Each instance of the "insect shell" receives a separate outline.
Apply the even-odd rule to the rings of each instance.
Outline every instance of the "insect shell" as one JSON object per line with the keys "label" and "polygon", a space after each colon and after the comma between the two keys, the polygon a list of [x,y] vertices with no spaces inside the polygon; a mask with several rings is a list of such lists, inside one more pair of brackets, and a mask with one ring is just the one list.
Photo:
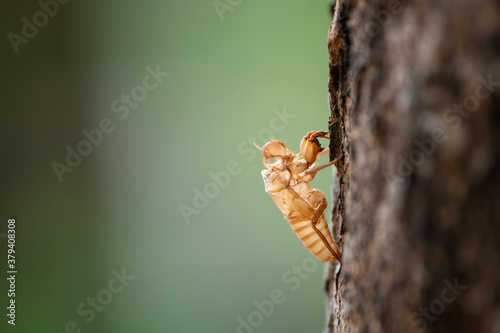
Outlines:
{"label": "insect shell", "polygon": [[264,180],[266,192],[270,195],[294,231],[307,249],[320,260],[325,262],[337,260],[341,262],[340,251],[329,230],[324,214],[327,204],[325,197],[321,191],[311,188],[308,183],[314,178],[317,172],[325,167],[336,163],[339,159],[320,167],[315,167],[314,162],[318,156],[326,152],[319,144],[317,137],[327,138],[328,132],[309,132],[301,142],[301,152],[297,155],[290,149],[286,148],[285,143],[278,140],[272,140],[268,142],[260,149],[264,157],[263,162],[265,169],[261,172]]}

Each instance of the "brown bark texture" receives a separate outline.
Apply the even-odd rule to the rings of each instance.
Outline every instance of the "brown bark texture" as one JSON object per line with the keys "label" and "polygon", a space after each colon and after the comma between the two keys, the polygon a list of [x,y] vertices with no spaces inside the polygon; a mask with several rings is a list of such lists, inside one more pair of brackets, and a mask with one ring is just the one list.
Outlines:
{"label": "brown bark texture", "polygon": [[500,3],[492,0],[421,1],[393,0],[354,1],[338,0],[328,37],[330,121],[330,160],[344,154],[344,158],[338,167],[338,192],[334,193],[339,202],[333,213],[333,232],[341,248],[343,264],[331,263],[325,283],[327,294],[326,332],[500,332]]}

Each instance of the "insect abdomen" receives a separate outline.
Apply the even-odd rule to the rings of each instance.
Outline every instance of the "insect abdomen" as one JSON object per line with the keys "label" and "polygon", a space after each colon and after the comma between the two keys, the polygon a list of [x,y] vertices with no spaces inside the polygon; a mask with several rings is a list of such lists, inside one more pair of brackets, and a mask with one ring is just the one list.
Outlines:
{"label": "insect abdomen", "polygon": [[[311,220],[304,219],[299,216],[288,220],[292,228],[307,249],[321,261],[333,261],[338,259],[334,255],[324,243],[324,242],[313,228]],[[325,218],[322,215],[316,226],[319,231],[326,239],[332,250],[340,255],[340,251],[337,246],[332,237]]]}

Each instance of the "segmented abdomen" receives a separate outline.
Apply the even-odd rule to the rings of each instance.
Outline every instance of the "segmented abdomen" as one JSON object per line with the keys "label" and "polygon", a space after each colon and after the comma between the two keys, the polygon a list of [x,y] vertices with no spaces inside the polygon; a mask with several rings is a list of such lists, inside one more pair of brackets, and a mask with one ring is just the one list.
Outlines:
{"label": "segmented abdomen", "polygon": [[[333,261],[337,259],[330,251],[323,241],[314,229],[313,229],[311,220],[305,219],[299,216],[299,217],[288,219],[288,221],[294,231],[307,249],[321,261]],[[326,239],[326,240],[335,253],[341,253],[337,245],[333,240],[324,215],[323,214],[316,225],[316,226],[319,231]]]}
{"label": "segmented abdomen", "polygon": [[[312,203],[307,201],[306,193],[312,193],[313,190],[306,184],[301,184],[302,189],[298,188],[303,197],[293,190],[289,189],[273,193],[269,193],[298,237],[309,251],[321,261],[329,261],[340,260],[340,251],[336,243],[333,239],[327,224],[324,214],[322,214],[316,224],[316,229],[324,236],[325,241],[320,237],[312,225],[312,218],[315,212]],[[304,200],[305,208],[303,205],[301,210],[298,201]]]}

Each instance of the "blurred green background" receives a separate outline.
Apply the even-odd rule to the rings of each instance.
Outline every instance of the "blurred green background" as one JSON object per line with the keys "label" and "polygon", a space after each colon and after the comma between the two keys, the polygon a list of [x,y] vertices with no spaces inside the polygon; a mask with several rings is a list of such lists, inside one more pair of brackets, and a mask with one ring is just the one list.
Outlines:
{"label": "blurred green background", "polygon": [[[8,217],[17,220],[17,307],[16,328],[9,326],[4,312],[0,331],[35,332],[64,332],[68,322],[74,322],[82,332],[237,332],[239,317],[256,322],[255,332],[322,332],[325,318],[323,284],[324,264],[310,257],[264,189],[260,172],[263,168],[261,157],[249,151],[251,141],[262,146],[272,127],[272,134],[297,151],[301,137],[310,130],[328,130],[326,37],[331,20],[327,1],[219,1],[232,9],[218,14],[212,1],[72,1],[59,7],[44,23],[41,5],[35,1],[7,1],[2,4],[1,30],[5,35],[2,45],[2,161],[0,251],[2,275],[6,274],[7,243],[5,237]],[[53,161],[66,165],[66,145],[75,149],[85,137],[81,130],[93,131],[107,117],[115,128],[69,173],[63,173],[61,183],[53,170]],[[230,160],[239,165],[238,174],[230,176],[229,183],[186,220],[179,207],[193,206],[195,191],[214,181],[209,174],[224,170]],[[122,120],[123,112],[113,113],[111,104],[123,94],[140,93],[148,67],[170,73]],[[255,302],[267,301],[275,288],[281,290],[285,299],[269,316],[255,315]],[[23,17],[41,24],[36,35],[13,48],[9,32],[22,36]],[[107,292],[113,269],[135,277],[117,294]],[[97,295],[106,303],[93,318],[76,312],[80,304]],[[330,203],[331,171],[323,171],[311,185],[324,191]],[[273,121],[276,110],[293,115],[288,124]],[[6,279],[0,283],[3,313],[8,304]],[[301,273],[293,272],[291,267],[304,265]]]}

